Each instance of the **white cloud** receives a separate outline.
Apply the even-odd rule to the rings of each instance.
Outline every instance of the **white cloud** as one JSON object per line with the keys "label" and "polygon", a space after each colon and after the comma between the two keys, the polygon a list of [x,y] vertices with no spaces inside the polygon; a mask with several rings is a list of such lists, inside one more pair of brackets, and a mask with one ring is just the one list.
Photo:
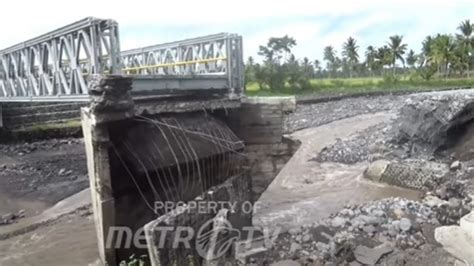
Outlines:
{"label": "white cloud", "polygon": [[[244,37],[245,56],[257,54],[258,45],[265,44],[269,37],[288,34],[296,39],[298,44],[294,51],[298,57],[320,58],[323,47],[330,44],[339,50],[342,43],[349,35],[357,39],[362,50],[369,44],[382,45],[391,34],[403,34],[407,42],[415,48],[419,48],[419,42],[428,34],[447,31],[454,32],[457,25],[464,17],[459,12],[470,15],[474,14],[474,6],[471,1],[445,1],[437,3],[431,0],[413,1],[408,0],[390,1],[369,0],[353,1],[332,0],[328,1],[298,0],[287,1],[267,0],[242,0],[238,1],[210,0],[183,0],[179,1],[147,0],[135,0],[131,2],[125,2],[118,0],[83,0],[70,2],[62,0],[18,1],[4,1],[2,4],[0,48],[12,45],[87,16],[93,16],[103,18],[112,18],[118,21],[122,29],[131,31],[122,33],[122,48],[128,48],[151,44],[155,42],[168,41],[174,37],[179,38],[183,35],[176,32],[159,32],[153,31],[154,26],[162,31],[168,27],[198,28],[190,36],[226,31],[236,31]],[[334,18],[351,18],[340,25],[330,28]],[[143,27],[150,31],[138,34],[129,29],[139,29]],[[405,22],[405,27],[396,27],[400,22]],[[272,21],[279,22],[272,25]]]}

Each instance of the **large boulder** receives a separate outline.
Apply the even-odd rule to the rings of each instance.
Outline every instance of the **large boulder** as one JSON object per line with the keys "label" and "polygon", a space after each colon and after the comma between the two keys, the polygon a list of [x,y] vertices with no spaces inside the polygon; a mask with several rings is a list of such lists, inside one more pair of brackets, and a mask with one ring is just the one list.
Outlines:
{"label": "large boulder", "polygon": [[471,213],[463,217],[460,222],[460,226],[445,226],[436,228],[435,233],[435,238],[443,247],[447,251],[455,257],[461,261],[468,265],[474,265],[474,212]]}
{"label": "large boulder", "polygon": [[414,95],[406,100],[395,123],[397,132],[397,138],[399,142],[408,142],[428,146],[433,152],[439,148],[443,147],[447,144],[448,136],[451,131],[474,119],[474,90],[461,90],[457,91],[451,91],[431,93],[425,93]]}

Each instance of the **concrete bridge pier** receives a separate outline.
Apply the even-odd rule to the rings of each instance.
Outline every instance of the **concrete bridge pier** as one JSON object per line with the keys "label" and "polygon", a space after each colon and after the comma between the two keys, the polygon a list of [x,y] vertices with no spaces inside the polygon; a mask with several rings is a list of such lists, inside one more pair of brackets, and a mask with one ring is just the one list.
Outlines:
{"label": "concrete bridge pier", "polygon": [[[195,201],[197,197],[206,202],[236,201],[238,205],[251,200],[251,181],[242,154],[245,145],[232,131],[218,114],[224,114],[230,109],[240,107],[240,100],[225,98],[196,100],[197,97],[182,99],[160,98],[139,103],[134,102],[130,94],[132,80],[121,76],[96,76],[91,83],[90,89],[91,103],[89,107],[82,108],[81,115],[97,237],[101,260],[108,265],[117,265],[133,254],[137,256],[153,253],[152,260],[162,261],[181,260],[186,253],[198,259],[194,251],[178,249],[153,249],[151,253],[146,245],[149,241],[148,237],[144,244],[144,225],[159,218],[169,226],[187,226],[206,222],[216,216],[216,209],[202,215],[198,213],[176,217],[168,211],[156,208],[156,203],[184,202]],[[251,213],[245,214],[238,212],[226,216],[235,228],[249,226],[251,222]],[[162,224],[157,224],[151,230]]]}
{"label": "concrete bridge pier", "polygon": [[[81,115],[97,237],[102,263],[109,265],[117,265],[131,255],[148,255],[152,265],[187,265],[191,260],[196,266],[208,258],[198,247],[197,237],[190,240],[191,247],[174,247],[174,240],[184,232],[162,232],[163,227],[190,227],[197,233],[211,221],[214,227],[225,220],[229,230],[235,233],[229,241],[237,241],[244,237],[242,229],[251,226],[252,216],[248,203],[254,204],[254,196],[258,196],[279,170],[290,155],[291,145],[284,142],[282,136],[285,113],[294,109],[294,99],[234,99],[225,95],[210,97],[201,93],[186,97],[158,97],[133,100],[130,94],[132,79],[121,76],[98,76],[93,77],[89,91],[91,99],[91,106],[82,108]],[[175,206],[170,210],[157,209],[155,203],[171,203],[187,203],[184,207]],[[253,189],[253,180],[259,180],[259,190]],[[232,207],[223,206],[216,203],[229,203]],[[194,207],[190,203],[205,203]]]}
{"label": "concrete bridge pier", "polygon": [[3,120],[2,111],[2,107],[0,104],[0,128],[3,128]]}

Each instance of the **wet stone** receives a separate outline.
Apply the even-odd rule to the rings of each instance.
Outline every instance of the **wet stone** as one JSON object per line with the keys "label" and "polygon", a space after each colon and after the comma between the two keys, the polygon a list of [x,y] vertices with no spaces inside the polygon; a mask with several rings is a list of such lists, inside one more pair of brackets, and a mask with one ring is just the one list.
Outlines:
{"label": "wet stone", "polygon": [[461,168],[461,164],[460,161],[454,161],[450,166],[450,170],[455,171],[460,169]]}
{"label": "wet stone", "polygon": [[292,243],[290,247],[290,251],[288,252],[293,253],[301,249],[301,245],[297,243]]}
{"label": "wet stone", "polygon": [[406,218],[401,218],[403,219],[400,219],[399,227],[402,231],[406,232],[410,230],[412,226],[412,224],[410,220]]}
{"label": "wet stone", "polygon": [[332,218],[331,225],[334,227],[340,227],[344,226],[347,221],[347,219],[346,219],[338,216],[333,219]]}
{"label": "wet stone", "polygon": [[367,225],[369,226],[364,226],[363,229],[363,231],[370,235],[371,235],[377,231],[377,229],[372,225]]}
{"label": "wet stone", "polygon": [[290,235],[294,236],[301,233],[302,231],[300,227],[297,227],[289,229],[289,231],[288,231]]}

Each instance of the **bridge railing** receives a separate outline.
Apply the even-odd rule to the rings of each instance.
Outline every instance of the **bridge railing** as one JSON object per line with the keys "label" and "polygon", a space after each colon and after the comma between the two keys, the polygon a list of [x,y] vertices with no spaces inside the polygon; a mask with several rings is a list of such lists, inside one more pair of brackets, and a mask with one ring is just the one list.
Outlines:
{"label": "bridge railing", "polygon": [[166,89],[175,90],[210,89],[236,89],[235,93],[239,93],[238,89],[243,87],[243,71],[242,38],[238,34],[221,33],[213,35],[135,49],[121,52],[123,66],[122,70],[125,75],[134,75],[134,91],[161,90]]}

